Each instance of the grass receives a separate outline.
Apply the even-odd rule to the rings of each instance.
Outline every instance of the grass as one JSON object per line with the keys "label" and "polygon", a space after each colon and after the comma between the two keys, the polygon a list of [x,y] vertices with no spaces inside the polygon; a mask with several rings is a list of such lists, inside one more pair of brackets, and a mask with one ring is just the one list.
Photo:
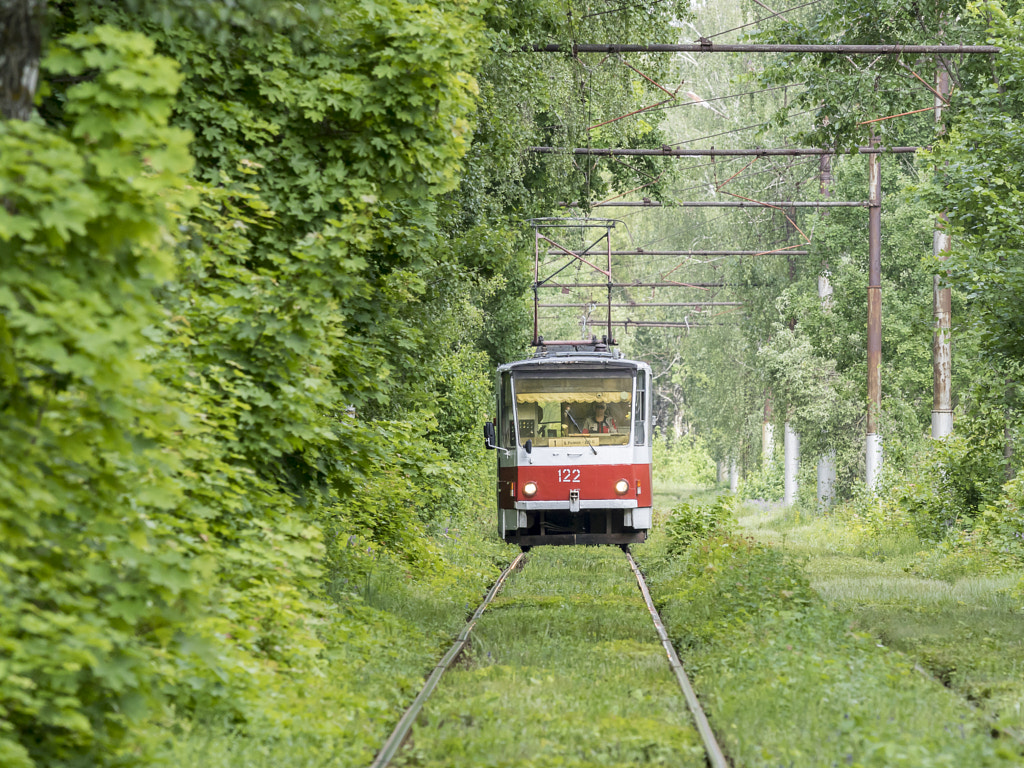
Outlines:
{"label": "grass", "polygon": [[[664,535],[659,531],[638,553],[666,622],[723,745],[735,766],[989,766],[1022,764],[1017,743],[991,737],[988,723],[970,708],[961,696],[915,670],[915,660],[893,651],[857,614],[838,610],[836,600],[823,601],[824,585],[890,597],[890,583],[915,556],[906,540],[866,543],[830,520],[801,521],[796,515],[768,509],[741,520],[744,530],[772,543],[771,548],[734,535],[713,538],[678,555],[669,555]],[[979,579],[971,583],[942,583],[944,592],[916,605],[958,605],[967,596],[986,594],[991,585]],[[891,617],[893,629],[906,618],[896,611]]]}
{"label": "grass", "polygon": [[522,573],[513,577],[474,630],[472,651],[460,667],[447,674],[425,711],[398,763],[407,766],[521,766],[704,765],[703,752],[623,554],[612,548],[551,548],[533,550]]}
{"label": "grass", "polygon": [[471,521],[465,530],[452,530],[437,540],[438,568],[416,573],[400,560],[362,545],[352,547],[350,567],[332,586],[334,613],[324,627],[323,675],[294,680],[284,672],[274,693],[273,721],[246,724],[181,718],[154,724],[154,734],[139,734],[163,739],[160,764],[193,766],[197,768],[366,768],[403,712],[499,571],[494,563],[510,561],[518,550],[482,535],[484,521]]}
{"label": "grass", "polygon": [[987,713],[1002,726],[1024,735],[1024,610],[1011,592],[1019,579],[1019,573],[975,574],[973,564],[908,535],[871,538],[852,530],[838,517],[810,517],[775,509],[755,512],[739,519],[743,530],[759,539],[775,543],[801,558],[812,585],[833,608],[850,615],[853,628],[873,634],[882,644],[897,650]]}

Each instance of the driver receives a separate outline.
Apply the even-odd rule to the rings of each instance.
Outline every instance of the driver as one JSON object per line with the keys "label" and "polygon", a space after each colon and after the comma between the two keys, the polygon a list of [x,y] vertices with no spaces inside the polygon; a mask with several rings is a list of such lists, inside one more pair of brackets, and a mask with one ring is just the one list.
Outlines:
{"label": "driver", "polygon": [[593,417],[589,417],[584,421],[583,430],[583,434],[593,434],[614,433],[618,430],[614,419],[607,415],[607,407],[605,403],[601,402],[596,402],[594,406],[594,413]]}

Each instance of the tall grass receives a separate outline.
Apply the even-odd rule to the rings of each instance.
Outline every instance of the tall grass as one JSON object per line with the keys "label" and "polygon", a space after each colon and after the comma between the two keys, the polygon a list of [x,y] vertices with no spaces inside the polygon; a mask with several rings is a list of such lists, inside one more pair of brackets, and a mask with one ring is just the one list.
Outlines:
{"label": "tall grass", "polygon": [[809,517],[792,510],[749,510],[738,520],[744,533],[783,549],[800,559],[813,587],[834,610],[846,613],[854,630],[868,633],[883,645],[898,650],[1004,726],[1024,734],[1024,613],[1015,589],[1020,575],[979,558],[973,549],[955,550],[942,543],[924,541],[908,529],[878,534],[851,523],[839,515]]}
{"label": "tall grass", "polygon": [[[762,508],[741,518],[748,532],[771,541],[771,547],[737,536],[714,536],[673,555],[661,530],[638,552],[669,630],[689,668],[713,724],[735,765],[752,766],[989,766],[1022,764],[1014,742],[991,739],[989,723],[969,707],[964,699],[915,670],[915,662],[891,650],[880,636],[850,624],[850,616],[819,597],[821,582],[813,569],[837,568],[844,543],[862,548],[867,542],[829,529],[830,521],[800,519],[796,512]],[[896,563],[911,556],[909,542],[898,537],[883,545],[875,556]],[[856,564],[873,562],[863,549],[844,568],[844,579],[856,573]],[[977,582],[957,593],[964,597],[986,586]],[[880,591],[889,588],[877,580]]]}

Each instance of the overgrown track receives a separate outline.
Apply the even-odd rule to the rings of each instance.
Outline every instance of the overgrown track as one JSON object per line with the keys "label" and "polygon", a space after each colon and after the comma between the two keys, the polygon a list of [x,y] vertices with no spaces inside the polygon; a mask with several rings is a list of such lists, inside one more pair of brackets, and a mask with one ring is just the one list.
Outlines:
{"label": "overgrown track", "polygon": [[520,553],[504,570],[489,591],[480,605],[473,614],[449,650],[437,664],[420,692],[400,720],[371,765],[371,768],[382,768],[388,765],[400,748],[407,736],[424,704],[437,686],[443,674],[465,648],[468,642],[470,634],[477,621],[500,590],[506,579],[523,562],[524,554]]}
{"label": "overgrown track", "polygon": [[[398,755],[426,701],[436,688],[442,676],[467,646],[470,634],[478,620],[498,593],[509,575],[522,564],[524,555],[519,554],[502,573],[472,616],[450,649],[435,667],[422,689],[398,723],[369,768],[385,768]],[[705,753],[708,765],[712,768],[725,768],[729,765],[718,743],[677,654],[668,637],[658,612],[653,603],[643,576],[627,547],[623,548],[677,682],[688,705]]]}
{"label": "overgrown track", "polygon": [[623,548],[653,621],[673,671],[682,690],[706,749],[709,764],[714,768],[727,768],[728,762],[717,740],[681,662],[667,634],[660,616],[653,602],[643,576],[628,548]]}

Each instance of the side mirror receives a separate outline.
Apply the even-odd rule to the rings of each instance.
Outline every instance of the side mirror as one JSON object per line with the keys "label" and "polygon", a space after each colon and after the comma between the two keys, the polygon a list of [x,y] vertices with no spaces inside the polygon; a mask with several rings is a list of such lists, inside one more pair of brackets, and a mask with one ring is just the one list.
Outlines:
{"label": "side mirror", "polygon": [[495,428],[493,422],[486,422],[484,426],[485,448],[490,449],[496,449],[495,434]]}
{"label": "side mirror", "polygon": [[532,444],[532,439],[528,439],[524,444],[524,448],[527,454],[531,454],[533,445]]}

